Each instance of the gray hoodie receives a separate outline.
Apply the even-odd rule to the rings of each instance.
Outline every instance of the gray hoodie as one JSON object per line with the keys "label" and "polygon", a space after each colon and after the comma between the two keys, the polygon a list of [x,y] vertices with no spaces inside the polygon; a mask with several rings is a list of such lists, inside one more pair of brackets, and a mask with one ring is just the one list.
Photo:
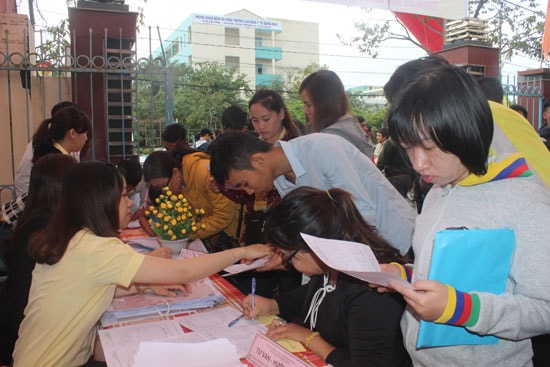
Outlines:
{"label": "gray hoodie", "polygon": [[531,366],[532,351],[530,337],[550,332],[550,250],[549,246],[550,226],[540,222],[550,218],[550,193],[531,178],[512,178],[466,187],[434,186],[425,199],[422,214],[417,217],[413,239],[415,261],[412,281],[427,279],[432,255],[434,236],[436,232],[450,227],[485,228],[509,228],[514,231],[516,239],[511,268],[504,293],[500,295],[478,292],[480,300],[479,321],[467,330],[482,335],[493,335],[501,339],[497,345],[458,346],[417,349],[416,345],[419,326],[419,322],[409,307],[403,316],[401,325],[406,346],[415,366],[511,366],[516,367]]}

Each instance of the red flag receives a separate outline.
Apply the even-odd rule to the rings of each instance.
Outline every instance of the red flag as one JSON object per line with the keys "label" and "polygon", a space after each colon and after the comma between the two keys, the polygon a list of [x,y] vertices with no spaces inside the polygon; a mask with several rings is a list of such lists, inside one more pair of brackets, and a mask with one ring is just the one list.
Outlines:
{"label": "red flag", "polygon": [[550,10],[550,2],[549,0],[547,8],[545,24],[543,36],[542,41],[542,51],[544,60],[548,60],[550,58],[549,54],[550,48],[550,20],[549,16]]}
{"label": "red flag", "polygon": [[393,12],[399,19],[415,37],[421,45],[431,52],[441,51],[443,44],[443,19],[434,17],[400,12]]}

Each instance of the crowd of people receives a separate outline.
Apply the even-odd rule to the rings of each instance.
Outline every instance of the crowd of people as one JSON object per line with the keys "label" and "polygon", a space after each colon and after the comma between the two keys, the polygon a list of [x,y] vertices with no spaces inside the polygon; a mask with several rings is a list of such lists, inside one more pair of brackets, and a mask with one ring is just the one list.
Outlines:
{"label": "crowd of people", "polygon": [[[121,160],[117,166],[97,161],[78,162],[72,155],[83,149],[91,132],[91,120],[74,104],[66,101],[55,106],[33,136],[14,180],[19,199],[2,208],[3,250],[10,274],[0,294],[0,324],[5,336],[0,343],[0,362],[20,366],[101,366],[96,350],[96,324],[114,297],[149,290],[168,297],[186,291],[185,283],[214,274],[236,262],[266,257],[268,262],[259,269],[227,278],[245,295],[240,304],[246,318],[275,314],[280,316],[268,326],[267,336],[274,340],[287,338],[300,342],[331,366],[541,366],[549,364],[547,335],[550,331],[550,293],[545,270],[550,258],[545,242],[550,232],[539,220],[550,215],[550,153],[546,147],[546,125],[536,132],[527,121],[523,108],[503,105],[502,87],[489,78],[476,79],[461,69],[433,56],[407,62],[398,68],[383,89],[389,105],[385,124],[376,130],[352,111],[348,97],[338,74],[322,69],[307,76],[299,87],[306,123],[294,119],[278,91],[259,89],[248,102],[248,111],[231,105],[221,115],[221,131],[202,129],[191,144],[183,124],[169,124],[162,134],[164,149],[150,153],[142,166],[135,160]],[[503,293],[497,294],[461,288],[429,278],[436,235],[447,229],[501,229],[512,229],[516,241]],[[167,188],[175,195],[183,194],[195,208],[203,208],[202,225],[189,237],[202,239],[210,254],[186,260],[171,260],[171,250],[162,248],[147,255],[137,253],[119,239],[119,231],[136,218],[146,233],[154,236],[145,212]],[[394,282],[383,285],[364,282],[326,266],[301,237],[301,232],[328,239],[358,242],[370,247],[384,272],[392,272],[410,283],[410,288]],[[447,345],[427,348],[418,345],[418,332],[423,322],[451,325],[477,335],[498,337],[497,344]],[[258,280],[254,303],[250,295],[250,278]],[[544,118],[550,123],[550,102],[544,106]]]}

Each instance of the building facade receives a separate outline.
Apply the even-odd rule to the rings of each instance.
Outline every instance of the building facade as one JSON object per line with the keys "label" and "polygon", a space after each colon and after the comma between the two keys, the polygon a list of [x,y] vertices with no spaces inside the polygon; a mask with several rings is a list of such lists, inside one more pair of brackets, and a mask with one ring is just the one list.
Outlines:
{"label": "building facade", "polygon": [[243,9],[223,16],[192,14],[163,42],[162,47],[156,49],[152,56],[162,58],[163,51],[167,63],[179,63],[190,64],[204,62],[215,62],[224,64],[229,68],[234,67],[237,73],[246,74],[252,89],[276,82],[284,82],[285,78],[313,63],[319,64],[319,27],[316,23],[279,19],[263,18],[247,10]]}

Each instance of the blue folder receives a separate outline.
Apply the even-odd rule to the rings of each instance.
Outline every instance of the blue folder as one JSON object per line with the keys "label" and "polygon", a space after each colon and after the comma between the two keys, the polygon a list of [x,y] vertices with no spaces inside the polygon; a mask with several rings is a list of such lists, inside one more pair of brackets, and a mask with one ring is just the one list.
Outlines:
{"label": "blue folder", "polygon": [[[510,268],[515,242],[514,232],[509,229],[446,229],[435,234],[434,247],[428,279],[448,284],[460,291],[465,292],[479,291],[500,294],[504,292]],[[498,343],[498,338],[491,336],[480,336],[470,332],[465,327],[421,321],[416,348],[458,345],[485,345]]]}

